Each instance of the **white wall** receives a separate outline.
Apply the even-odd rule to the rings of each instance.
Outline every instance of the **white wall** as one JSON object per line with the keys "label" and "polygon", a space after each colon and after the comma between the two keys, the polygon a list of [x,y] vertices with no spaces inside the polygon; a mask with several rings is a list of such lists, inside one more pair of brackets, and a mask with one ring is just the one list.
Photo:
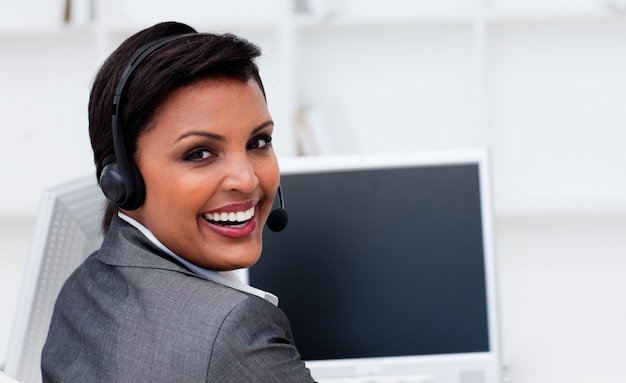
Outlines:
{"label": "white wall", "polygon": [[500,217],[496,220],[498,265],[504,361],[508,367],[507,373],[514,382],[526,383],[573,382],[591,382],[614,383],[626,381],[626,373],[623,368],[626,333],[626,308],[624,271],[626,267],[626,215],[615,216],[551,217]]}
{"label": "white wall", "polygon": [[92,37],[75,34],[47,36],[43,34],[33,36],[4,34],[0,33],[0,113],[5,117],[1,123],[0,158],[0,172],[5,179],[0,200],[0,216],[30,216],[35,213],[41,189],[77,176],[91,173],[93,167],[87,129],[87,107],[89,87],[97,66],[89,52],[94,52]]}
{"label": "white wall", "polygon": [[[270,90],[270,99],[286,137],[293,133],[291,113],[311,108],[318,113],[322,135],[331,139],[327,152],[358,152],[438,149],[483,146],[491,150],[504,361],[511,381],[536,383],[569,382],[626,382],[622,365],[626,317],[625,280],[621,274],[626,268],[626,151],[622,147],[626,139],[626,16],[607,14],[604,0],[548,1],[496,0],[470,3],[491,6],[493,12],[464,14],[464,1],[444,0],[437,16],[403,18],[397,15],[338,17],[327,24],[314,17],[260,24],[235,23],[233,27],[267,48],[263,68]],[[91,29],[79,30],[19,31],[21,23],[7,23],[4,3],[0,2],[0,20],[10,27],[0,30],[0,172],[4,180],[0,197],[0,288],[3,294],[0,315],[0,364],[4,359],[40,189],[91,172],[85,113],[89,84],[103,54],[134,29],[132,22],[105,35]],[[287,139],[283,143],[287,155],[294,151]],[[17,9],[15,18],[23,17],[24,9]],[[28,26],[51,24],[37,20]]]}
{"label": "white wall", "polygon": [[491,28],[489,76],[491,145],[493,149],[497,207],[502,211],[518,213],[600,213],[605,214],[626,213],[626,178],[620,175],[626,167],[626,152],[620,144],[626,140],[626,116],[623,112],[626,99],[626,33],[626,17],[614,20],[596,20],[551,22],[545,21],[494,24]]}

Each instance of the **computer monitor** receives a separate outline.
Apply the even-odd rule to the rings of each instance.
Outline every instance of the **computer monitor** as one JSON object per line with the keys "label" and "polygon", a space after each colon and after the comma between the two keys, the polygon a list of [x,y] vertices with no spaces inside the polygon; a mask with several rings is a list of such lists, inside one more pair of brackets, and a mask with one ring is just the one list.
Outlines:
{"label": "computer monitor", "polygon": [[41,197],[29,254],[26,265],[19,299],[8,349],[7,358],[4,369],[5,373],[23,383],[38,383],[42,381],[40,365],[41,353],[47,334],[56,298],[63,284],[72,271],[94,250],[100,247],[102,240],[100,226],[105,199],[93,175],[64,183],[43,191]]}
{"label": "computer monitor", "polygon": [[499,383],[501,370],[492,229],[491,206],[487,152],[480,150],[446,152],[289,158],[281,160],[282,186],[290,223],[282,233],[265,232],[262,259],[248,270],[248,282],[253,286],[275,293],[292,326],[297,347],[316,379],[322,382],[348,378],[368,382]]}

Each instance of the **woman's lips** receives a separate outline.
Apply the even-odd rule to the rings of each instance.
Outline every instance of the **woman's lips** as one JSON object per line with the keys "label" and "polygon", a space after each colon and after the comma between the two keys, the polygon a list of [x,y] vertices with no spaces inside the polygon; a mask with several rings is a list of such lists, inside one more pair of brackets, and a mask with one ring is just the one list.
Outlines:
{"label": "woman's lips", "polygon": [[209,228],[213,231],[221,235],[232,238],[241,238],[249,235],[256,229],[256,206],[259,201],[253,201],[243,204],[235,204],[222,207],[214,211],[205,213],[203,217]]}

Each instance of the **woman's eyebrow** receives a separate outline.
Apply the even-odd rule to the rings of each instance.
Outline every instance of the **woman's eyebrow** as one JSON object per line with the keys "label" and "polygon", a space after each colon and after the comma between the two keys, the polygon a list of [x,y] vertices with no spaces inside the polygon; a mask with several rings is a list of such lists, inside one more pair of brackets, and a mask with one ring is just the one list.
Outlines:
{"label": "woman's eyebrow", "polygon": [[178,137],[175,142],[177,142],[187,137],[192,136],[202,136],[212,140],[221,141],[225,141],[225,137],[221,135],[204,131],[188,131],[190,132],[186,132]]}
{"label": "woman's eyebrow", "polygon": [[[189,131],[182,134],[176,139],[176,143],[177,142],[187,137],[192,136],[201,136],[212,140],[225,142],[226,138],[222,135],[203,131],[193,130],[195,131]],[[274,124],[273,120],[269,120],[256,127],[252,130],[250,135],[252,136],[256,134],[260,131],[268,127],[269,126],[273,126]]]}
{"label": "woman's eyebrow", "polygon": [[260,131],[270,126],[273,126],[274,124],[273,120],[269,120],[254,128],[251,133],[251,136],[256,134]]}

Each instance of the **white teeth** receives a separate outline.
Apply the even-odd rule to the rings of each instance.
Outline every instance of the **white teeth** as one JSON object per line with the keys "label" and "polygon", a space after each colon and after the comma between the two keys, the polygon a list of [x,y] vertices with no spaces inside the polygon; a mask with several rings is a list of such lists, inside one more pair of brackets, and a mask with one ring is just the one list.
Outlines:
{"label": "white teeth", "polygon": [[243,211],[235,212],[209,213],[205,214],[205,219],[209,221],[218,222],[244,222],[251,219],[253,217],[255,208],[251,207],[250,209]]}

